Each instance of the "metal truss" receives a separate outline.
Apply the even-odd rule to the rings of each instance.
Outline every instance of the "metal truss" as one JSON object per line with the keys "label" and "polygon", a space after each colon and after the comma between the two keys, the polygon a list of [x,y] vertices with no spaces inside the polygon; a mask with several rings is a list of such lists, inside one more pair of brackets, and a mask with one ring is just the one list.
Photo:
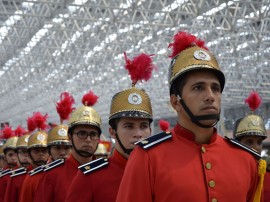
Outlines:
{"label": "metal truss", "polygon": [[[216,56],[222,69],[226,76],[226,87],[223,94],[223,103],[226,119],[234,120],[241,117],[235,112],[244,105],[244,100],[252,90],[258,91],[266,104],[270,101],[270,16],[270,0],[227,1],[223,0],[140,0],[136,1],[128,0],[44,0],[30,1],[14,0],[2,0],[0,6],[0,122],[9,122],[14,125],[26,125],[26,119],[36,111],[49,114],[49,121],[58,123],[59,119],[55,109],[55,103],[59,98],[61,92],[68,91],[73,95],[76,101],[76,106],[81,106],[80,100],[84,93],[92,89],[99,97],[99,101],[95,107],[102,117],[103,122],[107,123],[111,98],[118,91],[131,86],[131,82],[127,73],[124,69],[124,61],[123,54],[124,50],[130,58],[142,52],[150,54],[155,54],[154,61],[158,69],[148,83],[136,85],[145,89],[151,97],[155,119],[173,117],[176,113],[170,108],[167,76],[170,60],[167,56],[171,53],[167,48],[173,35],[179,30],[188,31],[205,40],[209,48]],[[269,118],[269,114],[265,114],[265,119]]]}

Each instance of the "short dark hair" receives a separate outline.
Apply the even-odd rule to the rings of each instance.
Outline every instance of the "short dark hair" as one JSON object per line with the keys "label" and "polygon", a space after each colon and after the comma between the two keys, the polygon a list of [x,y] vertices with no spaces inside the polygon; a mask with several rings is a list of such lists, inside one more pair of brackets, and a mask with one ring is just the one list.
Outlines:
{"label": "short dark hair", "polygon": [[169,94],[179,95],[180,97],[182,96],[182,92],[183,88],[186,83],[186,77],[185,77],[188,74],[184,74],[186,75],[183,78],[183,76],[177,78],[173,83],[171,87],[171,93]]}
{"label": "short dark hair", "polygon": [[4,150],[4,155],[6,155],[8,151],[13,150],[16,154],[16,149],[11,148],[7,148],[5,149]]}
{"label": "short dark hair", "polygon": [[110,121],[110,126],[113,128],[111,129],[117,130],[117,126],[120,120],[120,118],[116,118]]}

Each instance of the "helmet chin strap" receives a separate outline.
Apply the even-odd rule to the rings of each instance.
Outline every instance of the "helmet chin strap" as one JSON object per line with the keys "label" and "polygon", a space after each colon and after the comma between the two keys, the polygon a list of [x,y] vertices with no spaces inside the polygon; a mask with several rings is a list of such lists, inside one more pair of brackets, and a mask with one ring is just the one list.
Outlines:
{"label": "helmet chin strap", "polygon": [[[189,109],[182,98],[178,95],[177,94],[177,98],[178,100],[181,104],[183,108],[184,108],[186,112],[189,116],[192,122],[200,127],[205,128],[211,128],[216,125],[219,120],[220,116],[220,114],[214,114],[206,115],[194,116],[192,112]],[[206,125],[199,122],[204,120],[216,120],[213,124],[209,125]]]}
{"label": "helmet chin strap", "polygon": [[130,155],[130,154],[133,150],[134,149],[129,149],[125,148],[120,139],[115,129],[115,135],[118,142],[120,146],[124,152],[125,153],[129,155]]}
{"label": "helmet chin strap", "polygon": [[72,142],[72,146],[77,154],[81,156],[82,157],[92,157],[98,146],[98,143],[97,146],[93,153],[81,150],[78,150],[75,146],[73,139],[73,135],[72,137],[72,141],[70,142]]}
{"label": "helmet chin strap", "polygon": [[17,166],[17,164],[15,163],[11,163],[7,162],[7,165],[11,168],[13,168]]}
{"label": "helmet chin strap", "polygon": [[28,162],[22,162],[19,157],[17,154],[17,156],[18,160],[21,166],[25,167],[25,168],[29,166],[31,164]]}
{"label": "helmet chin strap", "polygon": [[39,160],[40,161],[35,161],[30,152],[29,151],[29,156],[31,160],[34,164],[38,166],[44,165],[48,162],[47,161]]}

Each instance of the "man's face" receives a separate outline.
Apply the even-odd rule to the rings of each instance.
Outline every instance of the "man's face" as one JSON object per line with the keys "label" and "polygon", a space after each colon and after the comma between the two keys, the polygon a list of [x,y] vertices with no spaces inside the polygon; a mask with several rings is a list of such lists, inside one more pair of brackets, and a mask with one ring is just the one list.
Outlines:
{"label": "man's face", "polygon": [[[120,118],[119,122],[117,124],[117,133],[121,142],[126,149],[132,149],[135,147],[134,143],[151,135],[151,130],[149,122],[149,120],[145,118]],[[115,131],[111,129],[110,128],[110,132],[111,136],[115,139]],[[115,147],[118,147],[118,152],[120,148],[120,152],[122,150],[119,145],[118,143]]]}
{"label": "man's face", "polygon": [[[98,130],[95,126],[87,125],[79,125],[74,128],[73,135],[72,134],[73,143],[75,146],[77,150],[86,152],[91,154],[95,154],[94,153],[97,147],[99,140],[99,135]],[[89,137],[89,135],[85,138],[79,135],[80,134],[87,134],[86,133],[91,135]]]}
{"label": "man's face", "polygon": [[19,162],[21,165],[21,166],[26,167],[30,164],[28,160],[28,153],[26,148],[20,148],[17,153]]}
{"label": "man's face", "polygon": [[262,137],[256,136],[243,136],[245,137],[241,137],[241,139],[239,141],[243,144],[255,150],[259,153],[261,153],[262,149],[262,141],[263,141]]}
{"label": "man's face", "polygon": [[55,160],[60,159],[64,159],[68,158],[69,154],[70,156],[71,150],[71,146],[69,145],[54,145],[50,146],[50,149],[51,155],[54,161]]}
{"label": "man's face", "polygon": [[18,158],[17,160],[17,155],[15,151],[16,150],[10,149],[8,150],[7,151],[5,156],[6,160],[6,161],[9,167],[12,168],[16,166],[17,166],[17,162]]}
{"label": "man's face", "polygon": [[33,159],[34,163],[38,166],[45,165],[48,160],[49,156],[47,148],[43,147],[35,147],[30,149],[30,153]]}
{"label": "man's face", "polygon": [[[190,110],[195,116],[207,115],[220,114],[221,96],[221,89],[219,81],[213,72],[206,71],[197,71],[187,74],[186,81],[182,91],[182,98]],[[180,103],[178,101],[178,105],[177,109],[180,120],[183,120],[189,122],[191,121],[189,117]],[[209,125],[213,124],[217,120],[205,120],[200,122],[203,124]]]}

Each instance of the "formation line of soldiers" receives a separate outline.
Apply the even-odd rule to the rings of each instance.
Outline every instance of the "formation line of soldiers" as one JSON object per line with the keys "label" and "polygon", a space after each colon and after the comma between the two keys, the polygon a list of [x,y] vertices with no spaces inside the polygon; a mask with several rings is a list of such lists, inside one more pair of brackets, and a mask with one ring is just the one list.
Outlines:
{"label": "formation line of soldiers", "polygon": [[13,134],[11,127],[7,126],[2,130],[2,138],[7,139],[0,152],[0,165],[3,169],[0,176],[0,202],[32,202],[73,202],[77,201],[106,202],[161,202],[188,201],[215,202],[219,201],[246,202],[270,201],[270,180],[265,161],[261,159],[262,142],[267,136],[265,126],[261,117],[254,112],[259,106],[260,100],[258,94],[252,93],[248,101],[253,113],[236,120],[233,138],[223,137],[217,133],[215,126],[219,122],[221,106],[221,95],[225,86],[225,77],[215,57],[208,49],[202,40],[187,32],[177,32],[169,46],[172,50],[169,72],[170,100],[172,106],[177,113],[176,125],[171,129],[163,122],[163,132],[151,136],[151,125],[153,118],[151,100],[145,90],[136,87],[137,81],[148,81],[155,66],[152,60],[153,55],[141,54],[130,60],[125,53],[125,66],[131,78],[132,86],[117,93],[112,97],[109,118],[109,134],[115,141],[113,153],[109,158],[94,156],[98,150],[101,133],[101,119],[94,107],[99,98],[91,91],[84,95],[82,99],[82,106],[73,109],[74,99],[68,92],[62,93],[56,107],[60,118],[60,124],[52,127],[48,133],[47,116],[36,111],[27,121],[28,134],[19,126]]}

